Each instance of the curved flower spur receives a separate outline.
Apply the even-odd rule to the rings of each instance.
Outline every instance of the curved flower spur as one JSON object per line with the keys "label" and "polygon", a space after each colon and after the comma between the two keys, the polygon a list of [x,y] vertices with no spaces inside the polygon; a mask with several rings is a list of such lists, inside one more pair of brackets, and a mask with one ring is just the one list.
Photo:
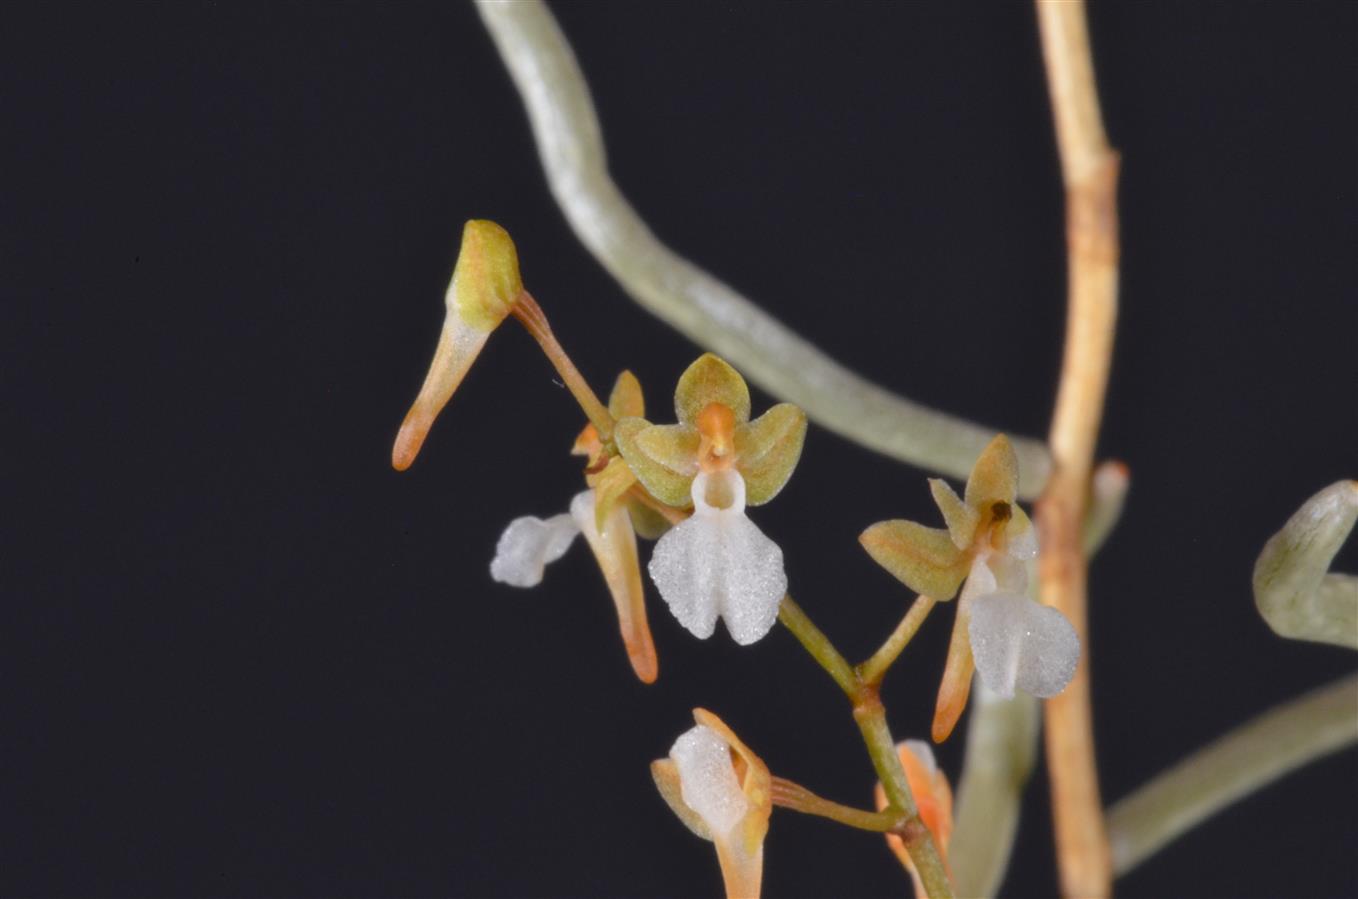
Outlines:
{"label": "curved flower spur", "polygon": [[1027,598],[1028,575],[1026,565],[1039,551],[1032,523],[1017,503],[1017,460],[1007,437],[998,434],[977,459],[961,499],[942,479],[930,479],[931,492],[945,519],[946,529],[929,528],[911,521],[895,520],[876,523],[861,533],[860,542],[875,561],[917,593],[941,601],[953,598],[962,588],[932,729],[933,740],[940,743],[948,737],[965,707],[974,670],[979,672],[983,686],[1002,698],[1012,697],[1016,688],[1045,699],[1061,692],[1073,676],[1080,652],[1079,637],[1061,612]]}
{"label": "curved flower spur", "polygon": [[[631,665],[640,681],[651,684],[658,677],[658,663],[645,609],[636,538],[637,534],[654,539],[670,526],[665,517],[642,501],[631,488],[635,481],[617,456],[610,458],[592,423],[579,434],[572,452],[587,457],[586,479],[589,489],[574,496],[568,511],[545,520],[530,515],[514,519],[500,536],[490,568],[493,580],[517,587],[532,587],[541,582],[545,566],[565,553],[577,534],[583,533],[603,574],[615,604],[621,633]],[[644,402],[640,384],[631,372],[624,371],[617,379],[607,408],[617,418],[644,414]]]}
{"label": "curved flower spur", "polygon": [[698,359],[682,375],[675,390],[676,425],[655,425],[639,417],[620,419],[613,434],[624,461],[648,493],[665,505],[679,510],[692,505],[692,515],[662,535],[653,552],[648,571],[679,623],[703,640],[713,635],[717,618],[722,618],[735,641],[745,646],[762,638],[773,627],[787,584],[781,549],[745,516],[745,506],[766,504],[784,487],[799,459],[806,432],[806,415],[794,404],[777,404],[752,422],[749,389],[741,376],[728,364],[709,352]]}

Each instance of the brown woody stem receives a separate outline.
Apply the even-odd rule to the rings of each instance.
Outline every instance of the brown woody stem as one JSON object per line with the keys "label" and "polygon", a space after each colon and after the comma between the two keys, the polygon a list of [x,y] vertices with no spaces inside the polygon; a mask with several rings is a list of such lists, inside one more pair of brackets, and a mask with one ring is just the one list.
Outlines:
{"label": "brown woody stem", "polygon": [[1119,247],[1116,204],[1118,157],[1109,147],[1101,121],[1083,1],[1037,0],[1037,12],[1067,203],[1068,281],[1068,317],[1062,371],[1049,439],[1054,472],[1036,506],[1042,553],[1040,560],[1041,598],[1064,613],[1079,634],[1084,651],[1074,678],[1062,694],[1047,702],[1045,729],[1048,768],[1051,781],[1056,845],[1062,890],[1066,896],[1095,897],[1111,894],[1111,859],[1099,791],[1093,739],[1087,613],[1087,561],[1080,532],[1086,511],[1095,445],[1101,418],[1115,331]]}

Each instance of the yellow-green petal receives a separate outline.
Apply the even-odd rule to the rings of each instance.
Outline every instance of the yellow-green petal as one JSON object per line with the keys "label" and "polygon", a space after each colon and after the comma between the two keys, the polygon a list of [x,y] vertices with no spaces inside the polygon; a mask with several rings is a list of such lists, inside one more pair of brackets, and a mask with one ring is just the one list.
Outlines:
{"label": "yellow-green petal", "polygon": [[979,512],[997,502],[1013,504],[1017,498],[1018,465],[1016,455],[1007,437],[1001,433],[995,437],[980,455],[974,465],[965,490],[966,505]]}
{"label": "yellow-green petal", "polygon": [[645,413],[644,400],[641,385],[633,373],[625,369],[616,380],[608,402],[608,410],[615,420],[630,417],[643,417]]}
{"label": "yellow-green petal", "polygon": [[903,520],[890,520],[871,525],[860,536],[859,541],[872,558],[895,577],[916,592],[941,601],[953,598],[967,573],[966,557],[954,544],[948,532]]}
{"label": "yellow-green petal", "polygon": [[739,373],[727,363],[712,353],[706,353],[688,367],[679,380],[675,394],[675,408],[678,421],[687,425],[695,424],[698,414],[709,404],[720,403],[731,409],[738,424],[749,420],[751,405],[748,387]]}
{"label": "yellow-green petal", "polygon": [[653,761],[650,766],[653,779],[662,798],[685,826],[696,835],[705,840],[712,841],[713,836],[705,821],[683,801],[681,783],[677,766],[673,760],[666,758]]}
{"label": "yellow-green petal", "polygon": [[483,331],[491,331],[507,316],[523,292],[523,288],[515,245],[506,231],[496,223],[484,220],[470,220],[464,227],[461,247],[446,302],[467,323]]}
{"label": "yellow-green petal", "polygon": [[649,493],[664,504],[678,508],[691,506],[690,485],[697,472],[696,456],[700,438],[696,431],[685,426],[655,426],[640,418],[624,418],[615,425],[614,440],[628,465]]}
{"label": "yellow-green petal", "polygon": [[773,407],[752,422],[737,426],[734,437],[737,468],[745,479],[747,505],[756,506],[768,502],[778,494],[786,483],[800,458],[807,428],[806,414],[796,405],[785,403]]}
{"label": "yellow-green petal", "polygon": [[619,500],[638,479],[622,457],[614,457],[594,479],[593,486],[595,493],[595,527],[601,534],[604,530],[604,523]]}
{"label": "yellow-green petal", "polygon": [[638,537],[648,540],[656,540],[670,529],[671,524],[667,518],[659,512],[640,501],[630,497],[627,501],[627,506],[634,529]]}
{"label": "yellow-green petal", "polygon": [[943,516],[953,543],[958,549],[964,549],[970,546],[974,540],[976,529],[980,522],[980,514],[962,501],[946,482],[941,479],[930,479],[929,482],[932,495]]}

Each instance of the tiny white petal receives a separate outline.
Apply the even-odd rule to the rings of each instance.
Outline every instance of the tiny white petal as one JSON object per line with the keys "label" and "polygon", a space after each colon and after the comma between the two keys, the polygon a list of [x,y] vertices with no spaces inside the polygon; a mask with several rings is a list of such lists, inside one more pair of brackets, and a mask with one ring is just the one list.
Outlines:
{"label": "tiny white petal", "polygon": [[742,515],[726,517],[721,545],[725,558],[726,580],[721,593],[721,615],[733,639],[740,645],[749,645],[763,638],[774,627],[782,600],[788,590],[782,550],[756,526]]}
{"label": "tiny white petal", "polygon": [[967,578],[959,595],[959,604],[968,603],[978,597],[996,592],[997,586],[995,575],[987,563],[989,558],[989,553],[978,553],[973,561]]}
{"label": "tiny white petal", "polygon": [[672,613],[682,626],[701,639],[712,637],[719,612],[715,561],[720,553],[718,543],[720,531],[712,522],[697,514],[669,530],[657,542],[648,565],[648,572]]}
{"label": "tiny white petal", "polygon": [[1039,549],[1036,532],[1036,528],[1030,525],[1026,530],[1015,536],[1009,536],[1007,544],[1007,551],[1009,555],[1016,559],[1023,561],[1031,560],[1037,556]]}
{"label": "tiny white petal", "polygon": [[988,592],[1001,592],[1026,595],[1028,583],[1028,564],[1011,554],[1001,553],[991,553],[985,563],[992,575],[994,586]]}
{"label": "tiny white petal", "polygon": [[703,725],[698,725],[679,736],[669,753],[678,768],[682,801],[701,817],[715,837],[727,835],[751,808],[749,800],[743,793],[732,762],[730,748],[718,733]]}
{"label": "tiny white petal", "polygon": [[490,566],[491,576],[495,581],[518,587],[533,587],[541,582],[546,564],[556,560],[564,554],[580,530],[570,514],[559,514],[545,520],[531,516],[516,518],[506,528],[497,542],[496,552]]}
{"label": "tiny white petal", "polygon": [[[773,627],[787,584],[781,549],[744,516],[745,481],[736,471],[697,475],[691,490],[695,505],[695,514],[660,537],[647,568],[662,596],[681,625],[703,640],[713,634],[717,617],[722,617],[735,641],[745,646],[762,638]],[[719,508],[708,503],[709,486],[712,494],[724,496],[727,504]]]}
{"label": "tiny white petal", "polygon": [[995,593],[977,598],[972,602],[969,635],[978,674],[986,688],[1002,698],[1012,697],[1016,688],[1042,698],[1048,698],[1061,692],[1073,677],[1080,653],[1080,643],[1073,627],[1059,611],[1016,594]]}
{"label": "tiny white petal", "polygon": [[597,532],[595,520],[595,495],[592,489],[577,494],[573,497],[569,507],[570,514],[580,531],[588,536],[589,532]]}
{"label": "tiny white petal", "polygon": [[990,706],[1014,702],[1016,697],[1012,693],[1008,695],[1002,695],[994,691],[987,686],[985,680],[978,677],[974,682],[971,694],[970,702]]}

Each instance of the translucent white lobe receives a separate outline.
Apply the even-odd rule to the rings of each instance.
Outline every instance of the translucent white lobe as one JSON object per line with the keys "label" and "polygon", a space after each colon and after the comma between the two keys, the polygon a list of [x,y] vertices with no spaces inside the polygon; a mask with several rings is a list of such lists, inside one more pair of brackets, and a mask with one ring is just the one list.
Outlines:
{"label": "translucent white lobe", "polygon": [[1013,593],[998,592],[977,597],[972,601],[969,637],[978,675],[987,689],[1002,698],[1011,698],[1016,688],[1035,696],[1048,698],[1061,692],[1073,677],[1080,653],[1080,642],[1072,626],[1059,611]]}
{"label": "translucent white lobe", "polygon": [[672,746],[670,756],[678,768],[683,802],[701,817],[715,837],[726,836],[750,810],[750,803],[742,790],[733,765],[729,745],[715,731],[703,725],[698,725],[680,736]]}
{"label": "translucent white lobe", "polygon": [[1016,560],[1027,561],[1036,558],[1039,550],[1035,527],[1030,525],[1019,534],[1009,536],[1006,549],[1007,553]]}
{"label": "translucent white lobe", "polygon": [[496,581],[517,587],[533,587],[541,582],[546,564],[556,560],[564,554],[580,530],[570,514],[559,514],[546,519],[529,516],[516,518],[509,524],[498,540],[495,555],[490,566],[491,577]]}
{"label": "translucent white lobe", "polygon": [[745,646],[760,639],[773,627],[787,584],[781,549],[744,515],[745,483],[739,472],[732,470],[697,475],[691,489],[695,514],[663,535],[654,550],[647,570],[674,615],[685,628],[702,639],[712,636],[717,618],[721,616],[735,641]]}

